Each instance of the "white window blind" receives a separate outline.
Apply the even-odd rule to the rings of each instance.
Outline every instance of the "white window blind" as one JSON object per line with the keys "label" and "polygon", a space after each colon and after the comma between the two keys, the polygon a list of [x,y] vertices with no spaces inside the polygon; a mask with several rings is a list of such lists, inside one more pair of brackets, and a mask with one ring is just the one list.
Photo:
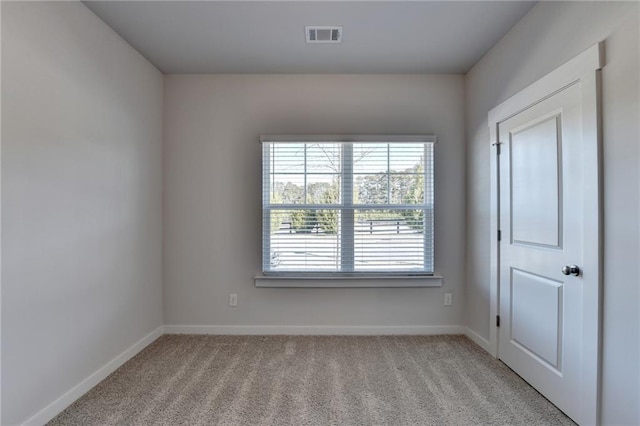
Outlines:
{"label": "white window blind", "polygon": [[434,201],[433,162],[435,137],[429,135],[357,137],[285,136],[263,137],[263,274],[292,273],[326,273],[347,274],[369,273],[392,274],[433,274],[433,217]]}

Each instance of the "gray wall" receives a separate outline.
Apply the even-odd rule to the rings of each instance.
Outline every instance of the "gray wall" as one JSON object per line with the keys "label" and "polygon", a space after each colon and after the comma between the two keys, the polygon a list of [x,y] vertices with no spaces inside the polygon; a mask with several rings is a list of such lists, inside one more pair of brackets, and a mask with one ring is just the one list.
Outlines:
{"label": "gray wall", "polygon": [[[170,325],[259,326],[424,326],[461,325],[464,245],[464,188],[463,75],[168,75],[165,80],[164,143],[164,270],[165,324]],[[289,289],[255,288],[253,277],[261,272],[261,150],[258,140],[259,133],[432,133],[439,137],[436,153],[436,271],[445,276],[443,288],[393,289]],[[454,294],[454,307],[443,307],[443,294],[446,290]],[[229,293],[238,293],[239,307],[228,307]]]}
{"label": "gray wall", "polygon": [[16,424],[26,420],[162,324],[162,200],[162,123],[163,76],[80,2],[2,2],[2,240],[2,424]]}
{"label": "gray wall", "polygon": [[[639,320],[638,222],[640,203],[638,148],[638,3],[541,2],[466,75],[374,75],[166,76],[164,90],[164,174],[162,167],[163,76],[80,3],[2,3],[2,328],[2,424],[23,422],[162,323],[162,240],[164,231],[164,323],[171,325],[432,326],[465,324],[487,339],[489,330],[489,159],[487,111],[599,40],[607,40],[607,64],[604,70],[605,253],[603,418],[606,424],[639,424],[638,324]],[[445,276],[443,288],[409,289],[257,289],[252,277],[260,271],[260,133],[415,133],[434,132],[441,138],[436,150],[436,270]],[[443,292],[454,292],[454,307],[442,307]],[[228,293],[239,293],[239,307],[228,308]],[[467,144],[465,172],[465,125]]]}
{"label": "gray wall", "polygon": [[489,334],[489,228],[491,210],[489,203],[489,142],[487,112],[504,100],[597,42],[606,39],[606,66],[602,69],[603,85],[604,176],[604,267],[605,271],[604,292],[603,417],[604,424],[639,424],[640,379],[638,338],[639,310],[639,210],[639,83],[638,4],[609,2],[540,2],[468,73],[466,81],[467,177],[467,227],[468,231],[467,266],[467,325],[486,339]]}

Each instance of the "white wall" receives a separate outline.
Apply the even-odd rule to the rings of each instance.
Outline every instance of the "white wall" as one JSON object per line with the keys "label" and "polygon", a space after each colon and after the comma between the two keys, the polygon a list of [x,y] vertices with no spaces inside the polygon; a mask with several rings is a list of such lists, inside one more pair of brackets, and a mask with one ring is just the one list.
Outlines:
{"label": "white wall", "polygon": [[[462,324],[462,295],[464,255],[464,186],[463,75],[170,75],[165,80],[164,143],[164,233],[165,323],[169,325],[262,326],[437,326]],[[261,272],[261,148],[257,139],[260,133],[436,133],[440,139],[436,149],[436,268],[445,278],[443,288],[292,289],[255,288],[253,277]],[[454,292],[454,307],[443,307],[444,291]],[[229,293],[238,293],[239,307],[228,307]]]}
{"label": "white wall", "polygon": [[2,247],[2,424],[15,424],[26,420],[162,324],[162,169],[162,112],[163,78],[159,72],[79,2],[2,2]]}
{"label": "white wall", "polygon": [[489,229],[491,209],[489,203],[489,144],[487,112],[504,100],[597,42],[606,39],[606,65],[603,69],[604,193],[605,268],[604,295],[603,424],[640,424],[639,329],[639,229],[639,106],[639,3],[593,2],[540,2],[468,73],[466,81],[467,177],[467,227],[468,231],[467,268],[467,324],[476,332],[487,339],[489,334]]}

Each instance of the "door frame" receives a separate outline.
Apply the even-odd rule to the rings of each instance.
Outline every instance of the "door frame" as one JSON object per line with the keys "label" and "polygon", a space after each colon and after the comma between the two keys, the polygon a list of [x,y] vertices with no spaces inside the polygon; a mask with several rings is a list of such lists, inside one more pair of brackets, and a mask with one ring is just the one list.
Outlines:
{"label": "door frame", "polygon": [[601,69],[604,65],[604,41],[594,45],[571,60],[535,82],[491,110],[488,114],[491,153],[490,160],[490,323],[489,350],[494,357],[499,358],[497,317],[500,313],[500,250],[498,238],[500,227],[500,189],[498,128],[499,124],[577,82],[581,83],[582,130],[584,149],[583,175],[584,183],[584,209],[583,224],[585,240],[584,255],[584,265],[594,272],[583,278],[584,291],[582,327],[582,352],[583,359],[581,370],[582,384],[580,394],[583,417],[579,422],[585,424],[599,424],[600,416],[602,279],[602,176],[601,153],[602,149],[601,100]]}

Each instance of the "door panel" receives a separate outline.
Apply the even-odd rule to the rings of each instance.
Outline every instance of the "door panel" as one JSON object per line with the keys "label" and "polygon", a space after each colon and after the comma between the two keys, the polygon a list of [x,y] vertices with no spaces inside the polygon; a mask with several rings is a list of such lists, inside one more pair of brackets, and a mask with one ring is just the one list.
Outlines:
{"label": "door panel", "polygon": [[510,132],[509,141],[511,156],[512,185],[511,209],[512,239],[514,243],[539,245],[559,248],[561,244],[561,182],[559,163],[561,149],[560,114],[556,114],[542,120],[536,120]]}
{"label": "door panel", "polygon": [[538,358],[540,362],[546,363],[561,375],[562,319],[562,284],[552,279],[527,272],[514,269],[512,273],[511,293],[512,297],[511,334],[511,340]]}

